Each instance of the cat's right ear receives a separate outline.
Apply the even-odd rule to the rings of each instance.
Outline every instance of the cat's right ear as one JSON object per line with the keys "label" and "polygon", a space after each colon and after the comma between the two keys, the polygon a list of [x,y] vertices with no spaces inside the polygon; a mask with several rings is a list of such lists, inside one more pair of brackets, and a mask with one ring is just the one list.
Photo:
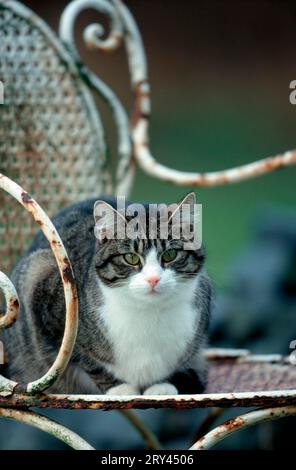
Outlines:
{"label": "cat's right ear", "polygon": [[95,223],[94,234],[98,241],[103,242],[107,240],[116,239],[121,239],[125,237],[125,228],[126,222],[123,216],[113,207],[108,203],[102,200],[97,200],[94,205],[94,215]]}

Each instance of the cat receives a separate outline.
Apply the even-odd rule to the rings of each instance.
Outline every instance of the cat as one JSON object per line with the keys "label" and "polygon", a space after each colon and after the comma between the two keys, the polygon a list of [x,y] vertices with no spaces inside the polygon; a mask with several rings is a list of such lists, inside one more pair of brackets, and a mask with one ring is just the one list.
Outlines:
{"label": "cat", "polygon": [[[172,395],[180,393],[198,393],[203,391],[206,382],[207,368],[201,352],[206,344],[212,296],[211,284],[204,268],[205,255],[202,248],[184,250],[184,239],[173,239],[171,225],[167,239],[111,238],[105,237],[107,221],[117,215],[117,199],[110,197],[101,197],[78,203],[61,211],[53,220],[67,251],[72,264],[77,285],[79,304],[79,328],[74,351],[66,371],[48,391],[56,393],[80,393],[122,395]],[[14,267],[11,277],[19,295],[21,307],[20,317],[14,326],[4,332],[5,347],[9,358],[6,375],[16,381],[26,383],[42,376],[48,369],[54,360],[62,338],[64,326],[65,306],[62,284],[55,260],[44,235],[40,232],[35,238],[30,248]],[[180,211],[185,203],[191,208],[195,203],[195,193],[190,193],[177,206],[176,211]],[[101,208],[105,214],[105,221],[97,215]],[[147,216],[149,207],[146,203],[145,210]],[[185,217],[178,223],[186,223]]]}

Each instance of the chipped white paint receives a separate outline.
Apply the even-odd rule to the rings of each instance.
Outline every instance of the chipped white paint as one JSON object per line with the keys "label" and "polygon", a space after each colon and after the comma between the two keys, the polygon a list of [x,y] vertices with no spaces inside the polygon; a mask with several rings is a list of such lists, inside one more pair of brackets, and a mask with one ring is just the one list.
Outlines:
{"label": "chipped white paint", "polygon": [[273,406],[278,402],[279,406],[296,405],[296,389],[287,390],[259,391],[252,392],[213,393],[174,395],[84,395],[49,394],[42,396],[22,395],[16,394],[12,397],[0,400],[1,405],[6,406],[16,406],[15,401],[16,399],[19,406],[31,406],[44,408],[85,409],[124,409],[141,408],[145,409],[156,408],[176,408],[180,409],[184,408],[231,407],[247,407],[262,406],[270,404]]}
{"label": "chipped white paint", "polygon": [[76,450],[96,450],[77,434],[60,424],[50,419],[45,416],[40,415],[34,412],[11,409],[0,408],[0,418],[2,417],[14,420],[37,428],[52,435],[58,439],[64,442],[71,447]]}
{"label": "chipped white paint", "polygon": [[[146,172],[152,176],[178,185],[197,186],[213,186],[234,183],[262,175],[280,168],[296,164],[296,151],[288,151],[282,154],[247,164],[221,171],[204,173],[179,171],[160,164],[152,155],[149,148],[149,119],[151,111],[150,89],[148,77],[146,54],[141,36],[133,16],[121,0],[74,0],[66,8],[61,18],[60,29],[60,35],[63,40],[80,60],[78,53],[75,47],[74,26],[77,17],[85,8],[93,8],[109,17],[110,23],[110,33],[106,39],[101,39],[104,32],[102,25],[94,24],[87,27],[84,34],[84,38],[88,47],[106,52],[114,51],[123,41],[126,48],[131,84],[134,95],[134,105],[132,113],[131,134],[129,130],[126,112],[112,90],[94,74],[83,65],[82,74],[110,105],[118,128],[119,138],[118,152],[120,159],[117,170],[117,194],[129,194],[134,174],[135,162]],[[134,160],[131,159],[130,137],[132,138],[134,149]]]}
{"label": "chipped white paint", "polygon": [[289,416],[296,415],[296,406],[288,406],[284,407],[261,409],[253,411],[229,420],[220,425],[198,440],[189,450],[207,450],[211,448],[226,437],[235,432],[254,425],[268,421],[278,419]]}
{"label": "chipped white paint", "polygon": [[76,20],[80,13],[87,8],[91,8],[106,15],[110,21],[110,30],[107,39],[100,38],[105,33],[103,25],[97,24],[88,25],[84,32],[84,39],[88,47],[92,49],[97,49],[104,52],[111,52],[118,48],[123,41],[123,24],[120,18],[117,5],[105,0],[73,0],[65,9],[60,20],[59,34],[62,40],[67,46],[74,56],[77,63],[81,64],[80,71],[81,78],[85,80],[107,103],[112,111],[117,128],[118,136],[118,151],[119,161],[116,174],[117,187],[116,188],[116,194],[128,196],[131,190],[134,174],[134,163],[132,160],[132,148],[128,116],[122,104],[114,92],[106,84],[81,62],[78,50],[75,46],[75,37],[74,32]]}
{"label": "chipped white paint", "polygon": [[[28,210],[39,225],[50,244],[58,266],[63,284],[66,307],[66,318],[64,335],[60,349],[56,358],[53,364],[44,376],[27,385],[26,390],[29,393],[37,393],[43,391],[55,382],[65,369],[70,359],[75,342],[77,333],[78,321],[78,306],[77,293],[71,266],[67,253],[59,236],[54,226],[48,217],[36,201],[17,184],[7,177],[0,173],[0,188],[8,193],[13,197]],[[0,393],[12,392],[17,384],[0,376]]]}

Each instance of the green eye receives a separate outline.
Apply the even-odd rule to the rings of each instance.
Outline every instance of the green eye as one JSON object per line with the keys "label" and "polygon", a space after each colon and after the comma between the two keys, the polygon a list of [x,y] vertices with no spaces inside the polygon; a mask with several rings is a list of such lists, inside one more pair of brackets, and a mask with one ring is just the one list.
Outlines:
{"label": "green eye", "polygon": [[137,255],[133,253],[129,253],[124,255],[124,258],[127,263],[133,266],[135,266],[139,264],[140,262],[140,257]]}
{"label": "green eye", "polygon": [[177,255],[177,251],[174,249],[168,249],[170,250],[166,250],[162,255],[162,258],[165,263],[167,263],[171,262],[176,259]]}

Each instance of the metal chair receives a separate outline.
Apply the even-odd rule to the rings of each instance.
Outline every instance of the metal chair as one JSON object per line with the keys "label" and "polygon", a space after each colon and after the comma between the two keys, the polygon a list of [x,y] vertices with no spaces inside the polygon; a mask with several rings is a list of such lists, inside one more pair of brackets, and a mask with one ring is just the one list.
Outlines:
{"label": "metal chair", "polygon": [[[66,302],[66,321],[64,338],[56,360],[45,375],[28,384],[19,384],[0,376],[0,415],[30,424],[54,435],[76,449],[88,449],[92,447],[73,432],[41,415],[29,411],[31,407],[55,408],[123,410],[151,448],[157,448],[159,444],[156,437],[128,409],[132,408],[255,407],[265,407],[225,423],[198,440],[191,449],[209,448],[228,434],[247,426],[270,419],[296,414],[295,368],[287,358],[279,356],[252,356],[248,351],[210,350],[206,352],[210,365],[209,380],[206,392],[200,395],[150,397],[70,396],[41,394],[61,375],[68,364],[76,337],[78,318],[77,294],[70,261],[62,242],[49,217],[63,206],[99,193],[129,194],[137,164],[153,176],[176,184],[206,186],[230,183],[257,176],[296,163],[296,151],[290,151],[233,169],[202,174],[181,172],[166,167],[157,162],[150,152],[148,135],[149,131],[150,99],[146,60],[142,40],[132,15],[120,0],[74,0],[68,5],[61,18],[59,38],[42,20],[18,1],[0,0],[0,77],[4,98],[0,108],[0,189],[0,269],[8,273],[12,264],[28,244],[36,230],[41,228],[48,240],[56,258],[63,282]],[[100,51],[112,51],[124,43],[126,47],[134,99],[134,106],[130,118],[113,91],[83,64],[75,47],[74,26],[77,17],[84,8],[94,8],[108,16],[111,25],[108,37],[103,40],[101,25],[91,25],[86,28],[84,38],[87,45]],[[107,157],[103,126],[91,90],[100,94],[111,108],[118,131],[118,163],[114,177]],[[6,310],[0,318],[0,328],[9,327],[17,320],[19,309],[17,293],[7,276],[0,272],[0,285],[5,297]]]}

